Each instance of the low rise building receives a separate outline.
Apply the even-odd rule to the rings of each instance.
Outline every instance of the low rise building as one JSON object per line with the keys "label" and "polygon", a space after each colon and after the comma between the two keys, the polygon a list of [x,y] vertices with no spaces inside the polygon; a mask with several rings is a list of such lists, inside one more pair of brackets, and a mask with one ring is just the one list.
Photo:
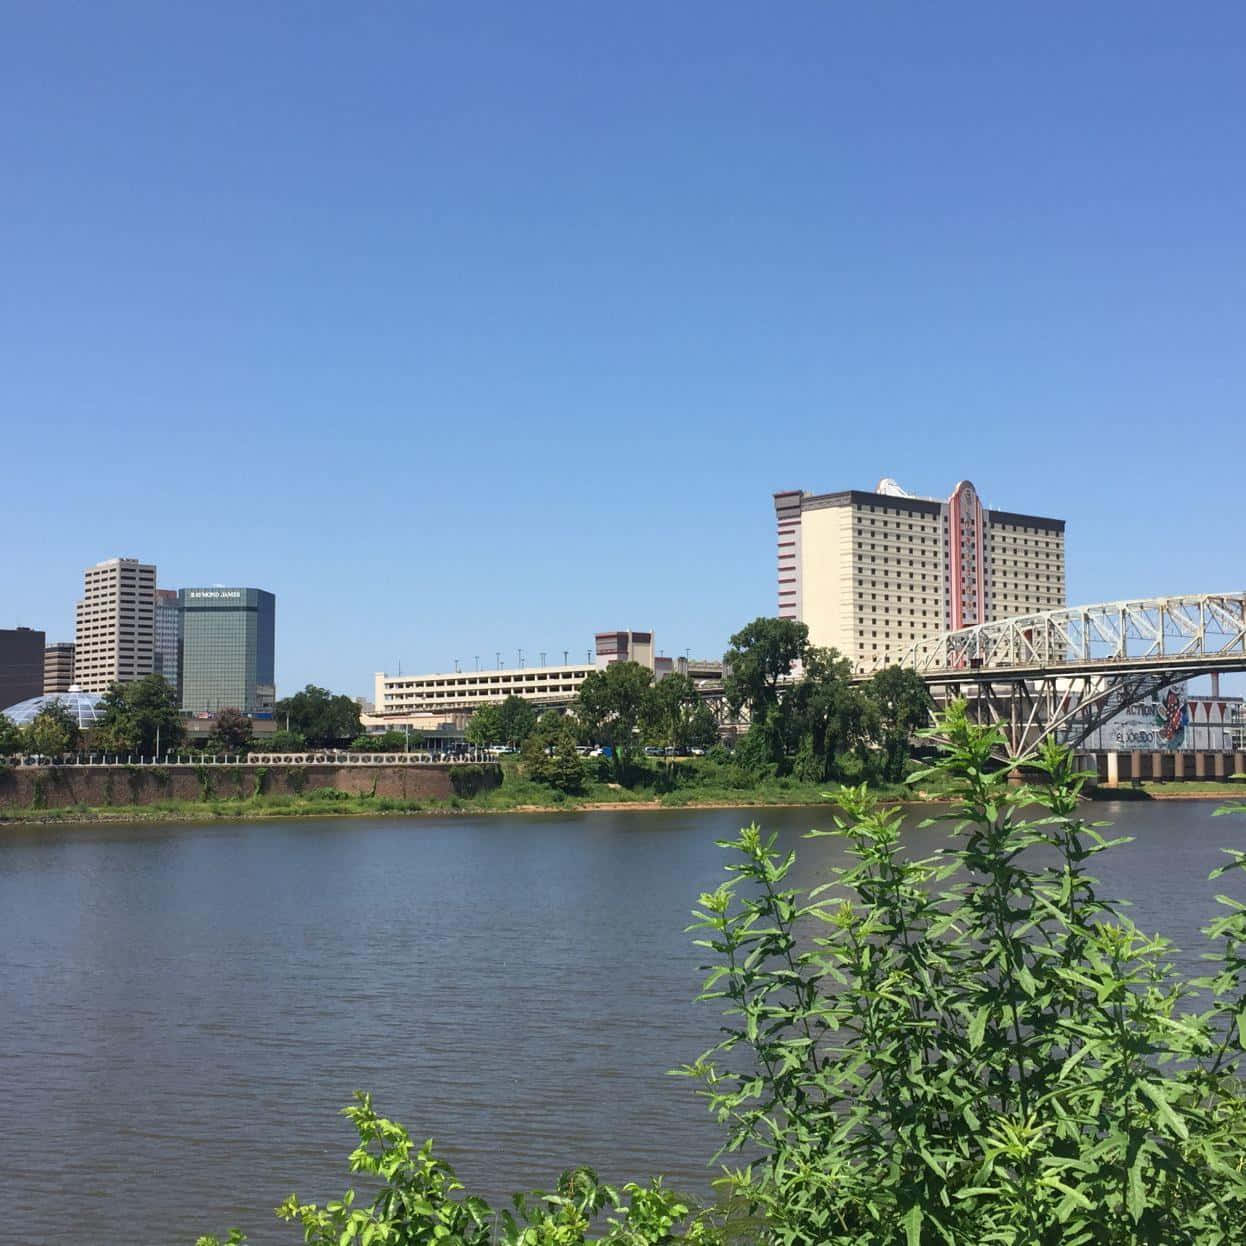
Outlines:
{"label": "low rise building", "polygon": [[409,675],[375,674],[374,712],[368,716],[368,724],[387,727],[409,725],[412,729],[427,730],[431,719],[447,723],[465,722],[478,707],[517,696],[543,707],[570,704],[586,676],[619,661],[635,661],[653,671],[656,665],[653,632],[611,631],[596,634],[595,659],[588,662]]}

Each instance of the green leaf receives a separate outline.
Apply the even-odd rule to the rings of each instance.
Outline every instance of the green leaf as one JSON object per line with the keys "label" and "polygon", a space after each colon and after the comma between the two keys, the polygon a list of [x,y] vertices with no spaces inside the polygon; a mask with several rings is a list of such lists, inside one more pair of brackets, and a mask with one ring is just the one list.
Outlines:
{"label": "green leaf", "polygon": [[978,1009],[971,1020],[968,1031],[968,1041],[970,1050],[976,1051],[983,1041],[986,1025],[990,1012],[990,1006],[984,1005]]}
{"label": "green leaf", "polygon": [[1140,1080],[1138,1084],[1139,1088],[1154,1105],[1161,1120],[1183,1140],[1188,1140],[1189,1134],[1185,1123],[1173,1110],[1162,1089],[1154,1084],[1145,1080]]}
{"label": "green leaf", "polygon": [[923,1219],[923,1212],[920,1205],[914,1204],[905,1215],[902,1222],[906,1233],[906,1246],[920,1246],[921,1232],[921,1227]]}

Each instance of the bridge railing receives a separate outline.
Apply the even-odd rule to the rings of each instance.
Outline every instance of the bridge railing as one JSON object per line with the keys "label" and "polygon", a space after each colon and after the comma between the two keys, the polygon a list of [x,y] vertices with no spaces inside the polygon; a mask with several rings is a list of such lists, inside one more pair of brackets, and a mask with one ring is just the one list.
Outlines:
{"label": "bridge railing", "polygon": [[899,665],[924,673],[1010,668],[1145,662],[1159,664],[1177,659],[1246,657],[1246,593],[1219,593],[1123,601],[1048,611],[981,624],[917,641],[896,660]]}
{"label": "bridge railing", "polygon": [[379,766],[480,764],[499,761],[499,756],[487,750],[425,751],[368,753],[343,750],[311,750],[283,753],[218,754],[182,751],[157,757],[106,752],[94,752],[63,755],[23,754],[4,759],[9,764],[20,767],[43,766],[111,766],[153,768],[254,765],[294,765]]}

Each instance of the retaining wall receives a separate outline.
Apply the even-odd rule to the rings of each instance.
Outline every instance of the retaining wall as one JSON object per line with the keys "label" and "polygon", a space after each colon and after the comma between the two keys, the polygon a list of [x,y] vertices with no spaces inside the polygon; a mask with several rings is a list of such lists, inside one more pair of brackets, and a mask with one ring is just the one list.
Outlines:
{"label": "retaining wall", "polygon": [[294,795],[330,787],[350,794],[407,799],[444,799],[498,786],[501,781],[500,767],[487,765],[418,765],[376,766],[318,765],[260,766],[243,764],[146,766],[104,765],[25,766],[0,769],[0,808],[145,805],[165,800],[194,801],[256,795]]}

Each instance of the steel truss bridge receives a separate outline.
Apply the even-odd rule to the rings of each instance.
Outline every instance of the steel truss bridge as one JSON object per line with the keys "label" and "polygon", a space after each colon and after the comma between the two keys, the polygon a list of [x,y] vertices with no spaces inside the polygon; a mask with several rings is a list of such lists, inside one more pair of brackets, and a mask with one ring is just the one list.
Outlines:
{"label": "steel truss bridge", "polygon": [[971,626],[917,642],[901,655],[896,664],[915,671],[929,686],[937,706],[962,697],[978,720],[1002,727],[1011,757],[1027,753],[1052,736],[1075,748],[1128,705],[1157,696],[1167,686],[1202,674],[1246,670],[1246,592],[1148,598],[1061,609]]}

